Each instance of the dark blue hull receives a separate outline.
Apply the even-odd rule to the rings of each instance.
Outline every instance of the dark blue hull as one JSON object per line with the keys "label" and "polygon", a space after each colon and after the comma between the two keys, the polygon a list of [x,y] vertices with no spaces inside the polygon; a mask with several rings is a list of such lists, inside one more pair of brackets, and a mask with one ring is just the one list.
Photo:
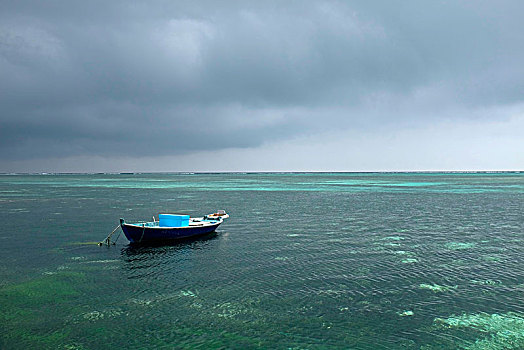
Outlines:
{"label": "dark blue hull", "polygon": [[149,243],[187,239],[204,235],[214,232],[223,221],[218,221],[209,225],[201,226],[175,227],[171,228],[165,227],[150,227],[146,226],[144,227],[136,225],[126,224],[125,222],[121,222],[121,227],[124,234],[131,243]]}

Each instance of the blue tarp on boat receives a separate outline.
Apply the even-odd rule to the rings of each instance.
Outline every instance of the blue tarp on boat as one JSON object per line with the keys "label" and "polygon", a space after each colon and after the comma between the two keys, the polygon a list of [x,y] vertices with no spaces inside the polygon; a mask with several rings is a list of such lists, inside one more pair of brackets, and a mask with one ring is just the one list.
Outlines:
{"label": "blue tarp on boat", "polygon": [[184,227],[189,226],[189,215],[185,215],[165,214],[159,214],[159,226],[162,227]]}

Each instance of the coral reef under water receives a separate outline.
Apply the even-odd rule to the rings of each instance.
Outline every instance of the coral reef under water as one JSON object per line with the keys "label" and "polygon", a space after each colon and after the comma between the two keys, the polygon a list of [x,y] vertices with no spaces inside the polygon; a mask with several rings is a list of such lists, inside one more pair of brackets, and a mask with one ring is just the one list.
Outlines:
{"label": "coral reef under water", "polygon": [[425,289],[430,290],[437,293],[438,292],[444,292],[452,290],[457,288],[457,286],[444,286],[436,284],[423,284],[425,283],[419,285],[420,290],[421,289]]}
{"label": "coral reef under water", "polygon": [[464,344],[463,347],[467,349],[477,350],[486,349],[494,350],[503,349],[524,349],[524,316],[515,313],[509,312],[505,314],[492,314],[482,313],[457,316],[452,316],[445,319],[439,318],[435,319],[435,323],[450,328],[466,328],[477,331],[486,335],[478,339],[472,343]]}

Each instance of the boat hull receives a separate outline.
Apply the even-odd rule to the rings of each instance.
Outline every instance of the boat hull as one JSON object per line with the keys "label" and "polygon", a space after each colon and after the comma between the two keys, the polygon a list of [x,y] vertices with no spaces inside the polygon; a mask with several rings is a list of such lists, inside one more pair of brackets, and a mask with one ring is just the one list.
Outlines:
{"label": "boat hull", "polygon": [[147,243],[167,241],[172,241],[192,238],[197,237],[215,232],[215,231],[222,221],[217,221],[216,223],[200,226],[174,227],[152,227],[127,224],[125,222],[121,222],[121,227],[124,234],[130,243]]}

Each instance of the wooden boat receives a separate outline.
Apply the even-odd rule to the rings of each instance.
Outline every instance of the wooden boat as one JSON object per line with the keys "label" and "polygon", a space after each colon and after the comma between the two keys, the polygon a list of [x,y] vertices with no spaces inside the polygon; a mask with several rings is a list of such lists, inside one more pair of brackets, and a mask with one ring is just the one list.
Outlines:
{"label": "wooden boat", "polygon": [[154,220],[149,222],[126,223],[124,219],[120,219],[120,226],[124,234],[131,244],[145,243],[150,243],[186,239],[196,237],[214,232],[224,219],[230,216],[223,211],[219,211],[215,213],[198,218],[191,218],[187,215],[159,214],[159,221]]}

